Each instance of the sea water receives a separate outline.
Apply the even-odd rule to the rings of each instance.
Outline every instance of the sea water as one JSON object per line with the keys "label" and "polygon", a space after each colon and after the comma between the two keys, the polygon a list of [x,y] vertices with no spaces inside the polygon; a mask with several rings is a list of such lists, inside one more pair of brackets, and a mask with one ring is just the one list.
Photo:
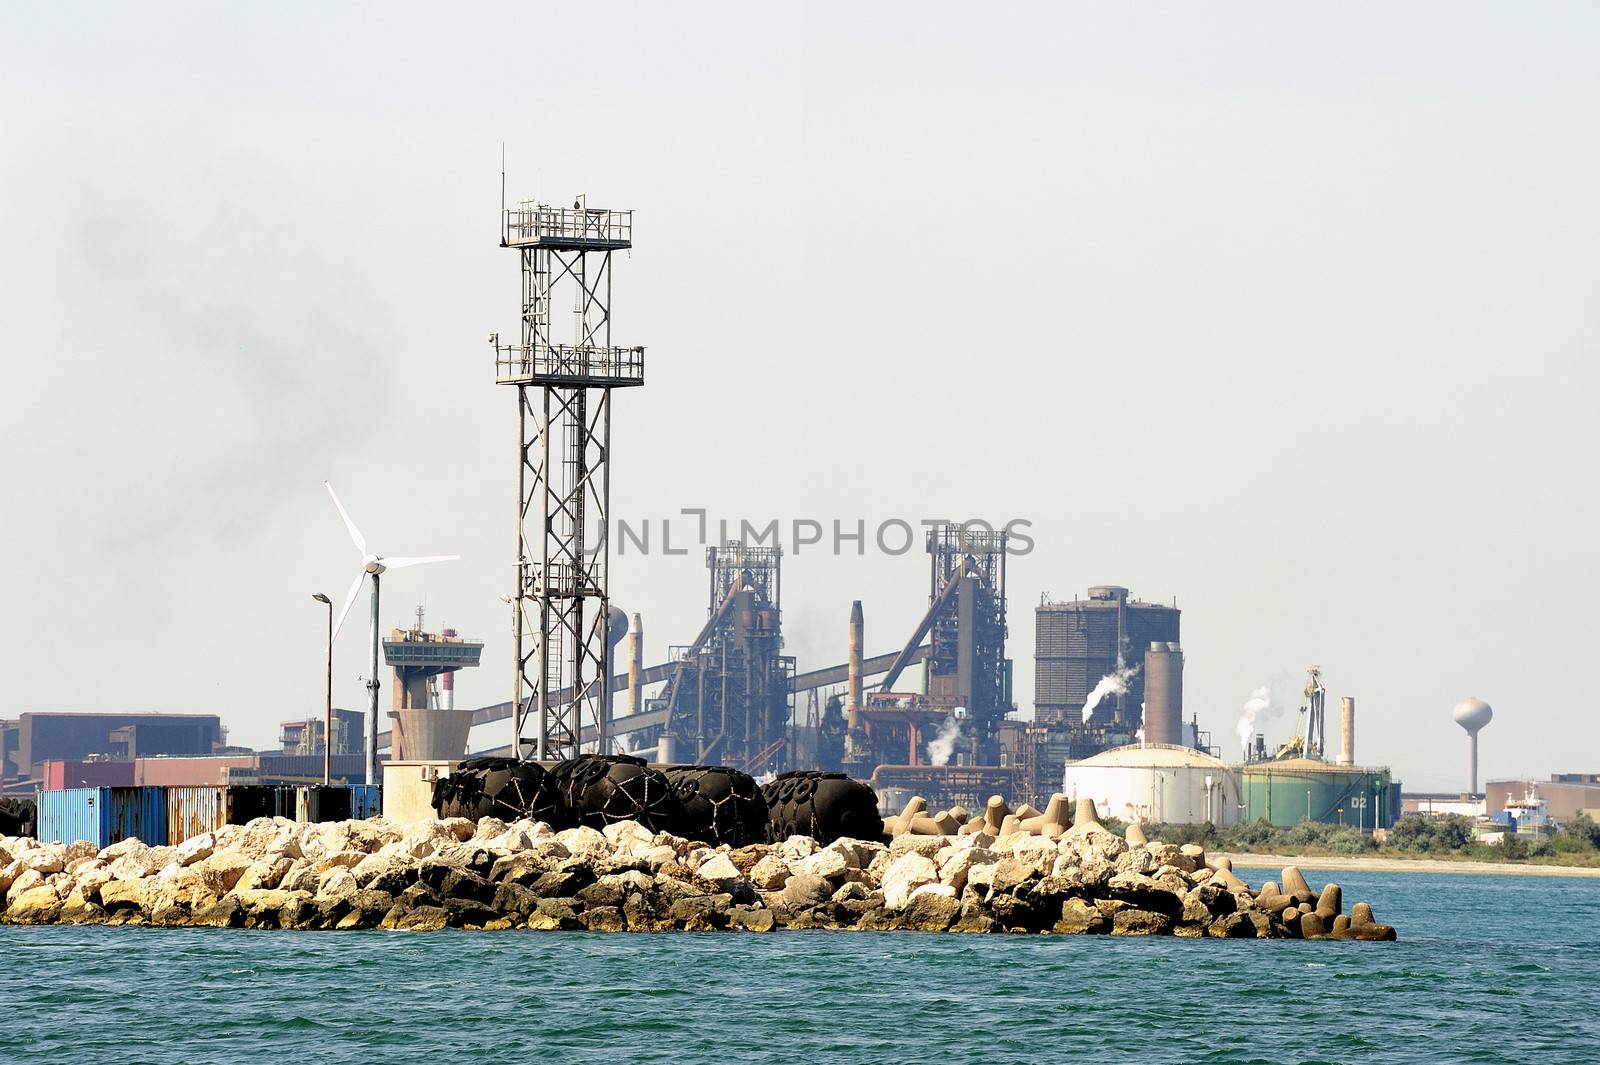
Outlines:
{"label": "sea water", "polygon": [[[1435,874],[1337,873],[1347,905],[1364,899],[1399,930],[1399,943],[1192,940],[1161,938],[983,936],[805,931],[764,934],[600,934],[540,932],[310,932],[82,927],[0,927],[0,1061],[201,1063],[544,1062],[854,1063],[959,1062],[1585,1062],[1600,1054],[1600,880]],[[1252,884],[1278,873],[1240,869]]]}

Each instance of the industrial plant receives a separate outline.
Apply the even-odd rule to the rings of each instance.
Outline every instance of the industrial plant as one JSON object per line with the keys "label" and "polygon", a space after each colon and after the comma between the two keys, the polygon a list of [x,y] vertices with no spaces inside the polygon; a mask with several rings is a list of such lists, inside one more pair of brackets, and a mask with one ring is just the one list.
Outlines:
{"label": "industrial plant", "polygon": [[[1019,555],[1006,532],[981,521],[930,526],[921,545],[928,589],[910,631],[885,632],[869,625],[875,603],[839,603],[838,656],[832,663],[801,662],[785,649],[784,552],[775,540],[730,539],[705,549],[705,617],[697,631],[664,634],[665,654],[646,654],[646,618],[614,605],[609,583],[612,392],[644,385],[644,349],[612,341],[613,254],[633,248],[632,212],[592,207],[579,196],[571,206],[502,202],[500,244],[518,255],[522,297],[516,339],[490,334],[496,381],[515,397],[516,584],[512,593],[515,686],[512,699],[474,708],[456,705],[455,674],[479,666],[484,644],[444,627],[430,632],[420,606],[411,625],[380,631],[380,587],[386,572],[457,556],[387,557],[375,554],[329,484],[325,486],[361,560],[341,610],[327,597],[329,683],[326,706],[283,723],[278,751],[229,749],[216,715],[30,714],[0,725],[0,770],[6,790],[128,784],[378,784],[386,766],[428,773],[478,754],[553,761],[584,752],[643,754],[654,763],[724,765],[764,780],[792,770],[839,771],[873,786],[886,813],[917,797],[933,809],[983,809],[993,795],[1043,809],[1055,792],[1094,804],[1100,816],[1152,823],[1327,822],[1371,831],[1393,824],[1403,804],[1391,771],[1355,761],[1355,699],[1341,699],[1337,756],[1324,723],[1326,692],[1319,668],[1310,668],[1292,734],[1272,745],[1245,720],[1241,744],[1225,757],[1184,697],[1185,654],[1177,602],[1145,601],[1120,584],[1097,584],[1067,600],[1042,596],[1034,610],[1032,707],[1018,707],[1008,642],[1008,568]],[[371,584],[366,712],[332,706],[332,640],[367,582]],[[1454,712],[1472,743],[1469,794],[1477,791],[1477,735],[1492,713],[1482,700],[1466,700]],[[380,654],[389,671],[390,710],[379,720]]]}

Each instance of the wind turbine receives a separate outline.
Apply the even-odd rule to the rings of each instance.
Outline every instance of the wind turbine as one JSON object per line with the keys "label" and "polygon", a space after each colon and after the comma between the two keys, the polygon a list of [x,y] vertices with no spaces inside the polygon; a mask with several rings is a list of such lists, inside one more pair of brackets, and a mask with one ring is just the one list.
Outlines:
{"label": "wind turbine", "polygon": [[460,555],[409,557],[384,557],[369,551],[366,540],[345,509],[328,480],[324,485],[338,510],[361,557],[361,568],[350,588],[334,630],[334,637],[341,630],[365,579],[370,577],[372,584],[370,626],[371,663],[367,686],[369,699],[366,738],[365,780],[369,785],[376,783],[378,715],[378,698],[380,577],[386,570],[459,559]]}

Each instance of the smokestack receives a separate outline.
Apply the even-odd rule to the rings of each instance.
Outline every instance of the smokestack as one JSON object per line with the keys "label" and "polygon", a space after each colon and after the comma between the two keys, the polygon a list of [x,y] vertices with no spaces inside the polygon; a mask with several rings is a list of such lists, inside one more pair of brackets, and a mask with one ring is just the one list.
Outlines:
{"label": "smokestack", "polygon": [[1183,659],[1180,644],[1155,642],[1151,644],[1145,655],[1144,739],[1146,743],[1182,745],[1182,677]]}
{"label": "smokestack", "polygon": [[631,617],[628,633],[628,686],[627,715],[634,715],[642,711],[642,672],[643,668],[642,629],[641,615],[635,612]]}
{"label": "smokestack", "polygon": [[1340,765],[1354,765],[1355,711],[1355,701],[1353,697],[1341,697],[1341,751],[1338,761]]}
{"label": "smokestack", "polygon": [[453,684],[454,670],[444,672],[441,677],[440,686],[441,690],[440,699],[440,709],[448,711],[455,709]]}
{"label": "smokestack", "polygon": [[862,707],[863,693],[862,663],[863,659],[863,613],[861,601],[857,600],[852,603],[849,624],[848,649],[848,675],[847,720],[848,728],[854,731],[858,726],[858,716]]}

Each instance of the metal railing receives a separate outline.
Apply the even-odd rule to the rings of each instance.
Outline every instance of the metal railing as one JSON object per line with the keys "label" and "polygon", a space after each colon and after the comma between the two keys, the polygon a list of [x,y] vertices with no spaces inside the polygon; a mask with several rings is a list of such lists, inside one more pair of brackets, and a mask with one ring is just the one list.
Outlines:
{"label": "metal railing", "polygon": [[503,238],[507,245],[546,243],[553,244],[569,243],[619,247],[631,246],[632,210],[617,210],[557,207],[529,201],[505,210]]}
{"label": "metal railing", "polygon": [[531,347],[518,345],[496,345],[496,381],[503,383],[541,383],[610,386],[642,385],[644,380],[644,347],[606,347],[559,345]]}

